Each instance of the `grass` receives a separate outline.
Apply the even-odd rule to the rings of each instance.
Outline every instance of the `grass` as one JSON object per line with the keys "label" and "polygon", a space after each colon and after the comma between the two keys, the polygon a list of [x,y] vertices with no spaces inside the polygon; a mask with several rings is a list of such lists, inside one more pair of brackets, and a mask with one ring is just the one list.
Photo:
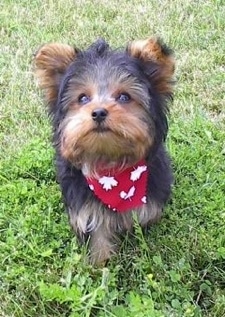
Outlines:
{"label": "grass", "polygon": [[[102,0],[52,1],[2,0],[0,4],[0,101],[0,267],[0,316],[5,317],[75,317],[102,316],[117,317],[221,317],[225,316],[225,206],[224,202],[225,186],[225,112],[224,105],[225,87],[224,56],[225,6],[223,1],[171,1],[167,0],[157,1],[106,1]],[[53,153],[50,140],[50,126],[43,103],[32,76],[32,54],[43,42],[58,41],[84,47],[100,36],[105,38],[113,45],[119,47],[134,38],[145,38],[151,34],[158,34],[175,49],[177,63],[177,84],[175,98],[171,111],[168,147],[173,159],[175,181],[172,200],[166,209],[161,223],[151,229],[147,235],[143,235],[140,228],[136,225],[134,237],[125,239],[120,252],[110,263],[107,268],[91,268],[84,261],[85,248],[79,247],[68,225],[68,221],[62,204],[53,166]]]}

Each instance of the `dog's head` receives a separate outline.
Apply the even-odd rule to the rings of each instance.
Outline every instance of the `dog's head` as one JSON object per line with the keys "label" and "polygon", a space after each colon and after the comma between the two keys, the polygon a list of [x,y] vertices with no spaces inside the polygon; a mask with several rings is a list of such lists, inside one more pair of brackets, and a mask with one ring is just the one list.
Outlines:
{"label": "dog's head", "polygon": [[149,156],[165,138],[167,133],[167,102],[172,95],[174,64],[172,52],[159,39],[151,38],[146,40],[131,42],[124,51],[110,49],[107,43],[103,40],[99,40],[93,44],[86,50],[82,51],[63,44],[53,43],[42,46],[35,55],[35,70],[39,85],[44,91],[52,116],[59,149],[63,157],[80,169],[85,164],[90,172],[100,166],[104,167],[111,166],[127,166]]}

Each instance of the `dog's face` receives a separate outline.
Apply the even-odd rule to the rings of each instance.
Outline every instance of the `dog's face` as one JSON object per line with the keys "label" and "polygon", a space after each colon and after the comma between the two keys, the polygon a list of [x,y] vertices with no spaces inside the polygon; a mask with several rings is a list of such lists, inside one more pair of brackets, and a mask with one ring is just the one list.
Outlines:
{"label": "dog's face", "polygon": [[69,46],[58,44],[48,44],[42,47],[37,53],[35,59],[37,77],[40,85],[44,89],[53,117],[54,126],[57,136],[57,141],[61,155],[76,167],[85,169],[86,173],[90,174],[102,167],[107,168],[126,166],[132,164],[149,155],[152,149],[165,138],[167,130],[166,109],[166,99],[172,94],[172,77],[174,69],[174,62],[170,51],[156,39],[132,42],[124,51],[112,51],[105,42],[100,39],[85,51],[80,51]]}

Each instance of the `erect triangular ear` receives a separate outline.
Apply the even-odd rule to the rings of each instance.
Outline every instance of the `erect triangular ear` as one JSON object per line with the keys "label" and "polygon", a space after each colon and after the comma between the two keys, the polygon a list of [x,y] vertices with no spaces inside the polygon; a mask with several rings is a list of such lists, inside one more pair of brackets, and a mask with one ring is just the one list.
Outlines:
{"label": "erect triangular ear", "polygon": [[172,93],[173,89],[173,76],[175,68],[175,63],[172,50],[165,45],[159,38],[154,37],[146,40],[140,40],[134,41],[129,44],[127,48],[127,52],[133,57],[140,59],[144,62],[152,62],[156,65],[152,69],[153,71],[149,73],[150,78],[151,82],[154,87],[159,93],[167,95]]}
{"label": "erect triangular ear", "polygon": [[45,96],[49,105],[53,104],[57,97],[60,81],[67,68],[71,62],[75,59],[77,51],[72,47],[68,45],[56,43],[50,43],[44,45],[38,50],[34,56],[35,76],[37,79],[38,84],[41,89],[43,89]]}

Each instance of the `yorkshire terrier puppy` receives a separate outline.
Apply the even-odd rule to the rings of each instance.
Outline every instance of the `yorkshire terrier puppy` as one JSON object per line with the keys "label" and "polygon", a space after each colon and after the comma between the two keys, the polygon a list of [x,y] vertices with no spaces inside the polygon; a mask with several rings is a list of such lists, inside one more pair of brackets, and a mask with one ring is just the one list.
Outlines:
{"label": "yorkshire terrier puppy", "polygon": [[43,91],[49,107],[49,112],[52,119],[57,172],[66,208],[68,212],[71,226],[81,241],[88,241],[91,262],[95,264],[104,263],[117,249],[118,241],[121,233],[132,230],[133,224],[133,213],[141,226],[145,227],[159,220],[164,206],[170,196],[172,180],[172,175],[169,157],[165,149],[164,144],[168,129],[167,117],[168,109],[168,103],[172,96],[174,61],[172,51],[157,38],[150,38],[146,40],[141,40],[130,42],[124,50],[112,50],[104,40],[98,40],[86,50],[82,50],[63,44],[53,43],[42,46],[35,55],[35,72],[40,87]]}

